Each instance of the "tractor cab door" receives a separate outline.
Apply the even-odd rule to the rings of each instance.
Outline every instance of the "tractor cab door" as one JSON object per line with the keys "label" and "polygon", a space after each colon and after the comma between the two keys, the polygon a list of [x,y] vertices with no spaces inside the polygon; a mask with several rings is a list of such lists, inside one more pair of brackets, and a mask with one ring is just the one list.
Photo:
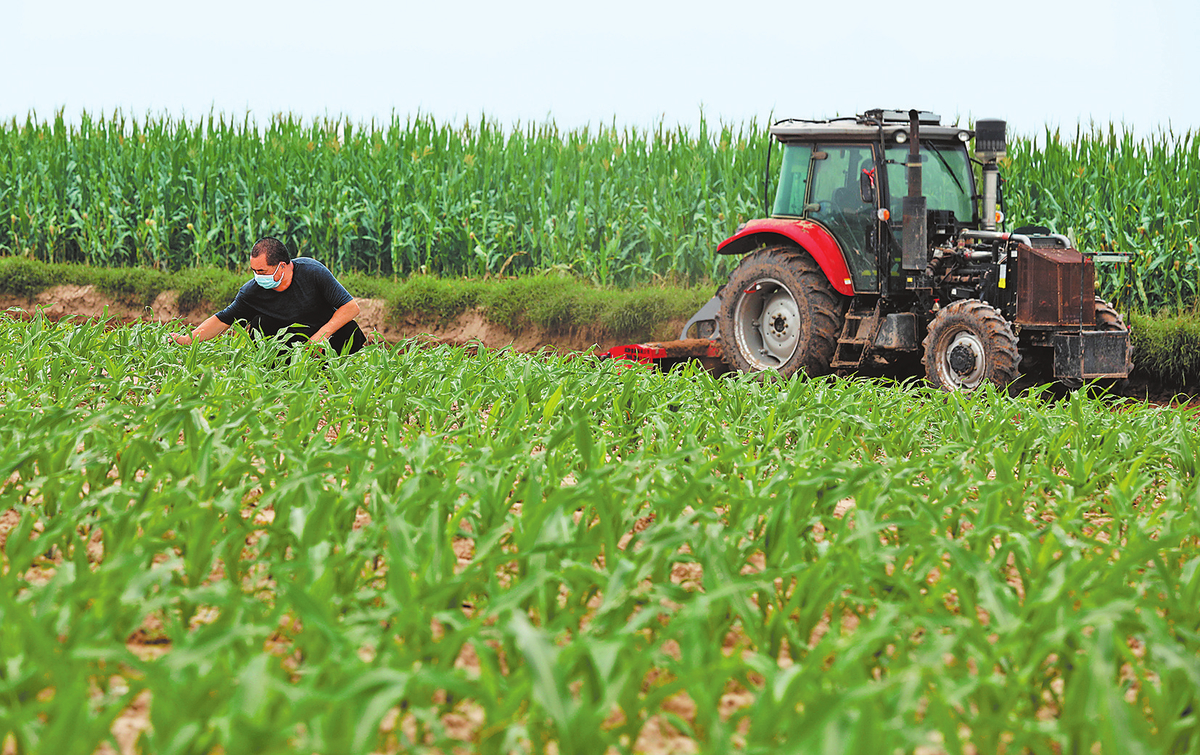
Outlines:
{"label": "tractor cab door", "polygon": [[828,144],[815,146],[810,177],[810,205],[819,205],[819,210],[809,209],[808,217],[826,226],[842,248],[850,271],[854,290],[860,293],[879,291],[878,253],[876,248],[878,241],[878,187],[875,156],[871,145],[847,145]]}

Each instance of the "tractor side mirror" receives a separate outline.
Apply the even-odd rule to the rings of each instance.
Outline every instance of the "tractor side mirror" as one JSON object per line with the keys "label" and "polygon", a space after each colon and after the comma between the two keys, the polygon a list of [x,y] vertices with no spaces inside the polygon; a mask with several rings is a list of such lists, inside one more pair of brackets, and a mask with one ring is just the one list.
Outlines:
{"label": "tractor side mirror", "polygon": [[874,204],[875,200],[874,173],[864,170],[860,172],[860,195],[861,201],[865,204]]}

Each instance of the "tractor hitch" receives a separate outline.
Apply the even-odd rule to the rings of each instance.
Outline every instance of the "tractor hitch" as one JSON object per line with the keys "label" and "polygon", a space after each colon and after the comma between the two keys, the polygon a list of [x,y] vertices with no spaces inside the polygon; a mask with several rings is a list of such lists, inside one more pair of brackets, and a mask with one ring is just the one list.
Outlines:
{"label": "tractor hitch", "polygon": [[722,360],[718,341],[702,338],[692,338],[674,341],[640,343],[614,347],[600,354],[600,360],[613,359],[630,361],[663,371],[667,371],[688,362],[695,361],[706,370],[715,374],[721,374],[729,370]]}

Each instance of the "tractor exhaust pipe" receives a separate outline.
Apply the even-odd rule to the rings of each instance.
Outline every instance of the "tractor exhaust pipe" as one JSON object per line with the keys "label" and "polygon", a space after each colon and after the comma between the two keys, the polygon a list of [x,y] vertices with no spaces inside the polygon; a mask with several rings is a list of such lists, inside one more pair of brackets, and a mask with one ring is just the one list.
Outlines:
{"label": "tractor exhaust pipe", "polygon": [[922,192],[922,168],[919,147],[919,110],[909,110],[909,156],[906,164],[908,192],[903,199],[902,246],[902,267],[906,270],[922,270],[926,268],[928,261],[927,224],[926,199]]}
{"label": "tractor exhaust pipe", "polygon": [[913,198],[922,196],[922,174],[919,147],[919,111],[910,109],[909,158],[907,165],[907,179],[908,197]]}
{"label": "tractor exhaust pipe", "polygon": [[982,226],[984,230],[995,230],[997,226],[997,213],[999,174],[997,160],[1006,155],[1006,122],[998,119],[983,119],[976,122],[976,156],[983,165],[982,171],[983,185],[983,205],[981,211]]}
{"label": "tractor exhaust pipe", "polygon": [[984,186],[982,216],[982,227],[986,230],[995,230],[997,226],[997,202],[999,173],[997,164],[993,161],[984,163],[982,173]]}

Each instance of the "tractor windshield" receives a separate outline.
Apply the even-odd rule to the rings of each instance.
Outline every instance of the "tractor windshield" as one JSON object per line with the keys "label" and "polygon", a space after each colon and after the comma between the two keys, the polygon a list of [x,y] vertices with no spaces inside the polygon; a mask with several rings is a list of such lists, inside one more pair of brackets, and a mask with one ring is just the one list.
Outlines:
{"label": "tractor windshield", "polygon": [[782,168],[772,215],[778,216],[803,216],[806,199],[808,178],[813,149],[812,145],[790,144],[784,146]]}
{"label": "tractor windshield", "polygon": [[[938,146],[923,141],[920,151],[922,156],[922,192],[927,198],[928,210],[951,210],[960,222],[967,223],[973,221],[973,208],[972,199],[973,187],[971,169],[967,152],[964,147],[945,145]],[[890,210],[892,217],[898,219],[903,216],[902,200],[906,193],[907,177],[905,164],[908,160],[908,146],[894,146],[887,149],[887,176],[890,195]]]}

